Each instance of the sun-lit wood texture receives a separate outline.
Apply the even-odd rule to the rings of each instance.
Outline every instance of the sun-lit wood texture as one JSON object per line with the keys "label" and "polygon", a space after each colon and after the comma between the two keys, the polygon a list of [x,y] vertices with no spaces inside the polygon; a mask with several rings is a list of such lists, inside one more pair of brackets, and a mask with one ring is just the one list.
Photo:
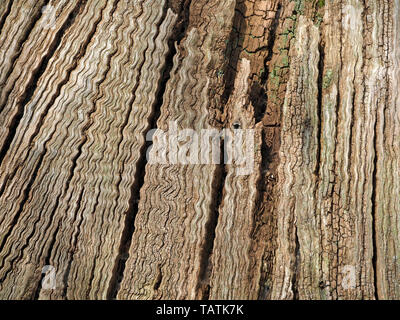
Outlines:
{"label": "sun-lit wood texture", "polygon": [[[400,1],[312,0],[1,0],[0,13],[0,299],[399,299],[400,129]],[[211,161],[206,151],[194,148],[194,162],[187,161],[187,137],[168,140],[167,163],[153,163],[154,150],[148,154],[152,129],[167,132],[175,129],[210,130],[220,136],[216,144],[218,161]],[[225,162],[226,148],[235,132],[251,133],[250,143],[241,144],[241,150],[253,160],[245,173],[236,162]]]}

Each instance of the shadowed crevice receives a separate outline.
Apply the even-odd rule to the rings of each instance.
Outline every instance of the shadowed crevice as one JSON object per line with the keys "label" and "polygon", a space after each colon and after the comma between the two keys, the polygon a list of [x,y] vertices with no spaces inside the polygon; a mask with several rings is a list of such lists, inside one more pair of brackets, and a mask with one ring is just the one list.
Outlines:
{"label": "shadowed crevice", "polygon": [[7,18],[11,10],[13,2],[14,2],[13,0],[9,0],[8,5],[6,11],[2,17],[0,21],[0,36],[2,31]]}
{"label": "shadowed crevice", "polygon": [[209,300],[210,288],[210,278],[212,273],[213,265],[211,260],[214,248],[214,244],[219,217],[219,212],[223,204],[225,182],[227,174],[227,169],[224,163],[225,155],[224,139],[221,139],[220,144],[220,164],[217,166],[212,185],[214,187],[213,194],[210,204],[210,216],[205,226],[206,232],[205,230],[206,238],[202,249],[200,266],[198,290],[202,300]]}

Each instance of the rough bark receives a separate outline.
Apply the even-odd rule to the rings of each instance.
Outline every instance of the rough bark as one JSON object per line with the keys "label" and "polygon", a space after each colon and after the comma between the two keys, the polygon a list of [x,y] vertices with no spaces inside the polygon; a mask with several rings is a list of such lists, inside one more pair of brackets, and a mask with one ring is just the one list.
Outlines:
{"label": "rough bark", "polygon": [[[400,299],[400,177],[400,1],[370,0],[109,0],[1,0],[0,11],[0,299]],[[169,130],[210,130],[234,133],[243,128],[254,134],[252,146],[241,145],[254,159],[252,172],[240,176],[237,163],[153,163],[148,141],[152,129]],[[51,276],[43,266],[50,266],[55,273],[55,288],[42,285]],[[229,138],[225,134],[217,146],[222,161]],[[170,148],[164,155],[173,160],[179,151]],[[169,146],[182,145],[184,141],[171,139]],[[199,151],[198,159],[209,155]]]}

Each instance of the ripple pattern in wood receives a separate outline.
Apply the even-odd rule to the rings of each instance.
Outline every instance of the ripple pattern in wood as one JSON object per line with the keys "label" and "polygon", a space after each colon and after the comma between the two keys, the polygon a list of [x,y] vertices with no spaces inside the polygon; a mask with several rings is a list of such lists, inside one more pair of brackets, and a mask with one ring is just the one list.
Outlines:
{"label": "ripple pattern in wood", "polygon": [[[348,0],[41,0],[0,0],[0,299],[400,299],[400,197],[400,96],[400,1]],[[252,158],[250,171],[243,173],[242,164],[226,156],[236,133],[251,134],[251,139],[238,145],[242,153]],[[215,149],[201,149],[211,140]],[[203,139],[202,131],[212,134]]]}

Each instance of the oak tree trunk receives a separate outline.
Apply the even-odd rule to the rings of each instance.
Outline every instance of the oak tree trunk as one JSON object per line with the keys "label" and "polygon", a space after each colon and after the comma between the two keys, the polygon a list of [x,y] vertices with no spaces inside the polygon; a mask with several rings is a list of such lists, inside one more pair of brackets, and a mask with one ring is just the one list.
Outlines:
{"label": "oak tree trunk", "polygon": [[[0,299],[400,299],[400,0],[0,0]],[[169,130],[174,123],[178,129],[237,129],[254,130],[253,171],[239,176],[233,163],[191,164],[148,162],[147,152],[150,129]]]}

